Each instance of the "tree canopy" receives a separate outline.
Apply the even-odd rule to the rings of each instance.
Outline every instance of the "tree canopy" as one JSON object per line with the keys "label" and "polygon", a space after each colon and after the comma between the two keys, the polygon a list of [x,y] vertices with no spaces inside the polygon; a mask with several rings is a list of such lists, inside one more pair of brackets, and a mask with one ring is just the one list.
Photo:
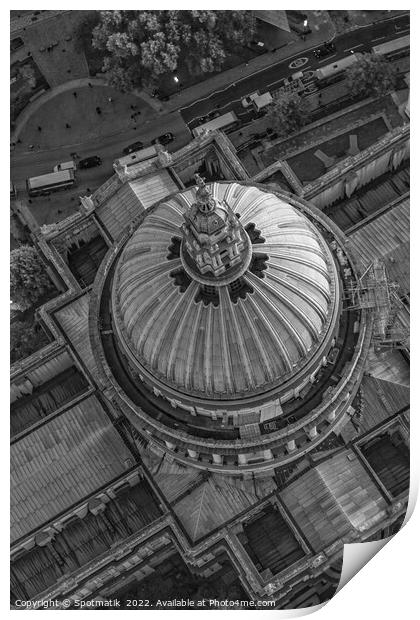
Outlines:
{"label": "tree canopy", "polygon": [[244,44],[251,40],[255,30],[255,22],[251,11],[172,10],[152,11],[100,11],[100,23],[93,29],[92,46],[104,53],[103,70],[108,73],[112,84],[122,90],[128,90],[136,86],[155,84],[160,76],[176,71],[180,65],[187,67],[190,74],[207,73],[220,70],[227,54],[238,44]]}
{"label": "tree canopy", "polygon": [[44,331],[38,322],[24,321],[14,321],[10,327],[10,348],[11,364],[30,355],[48,344],[49,341]]}
{"label": "tree canopy", "polygon": [[267,116],[269,122],[281,137],[297,131],[306,124],[310,116],[309,107],[307,100],[296,93],[286,93],[279,96],[270,106]]}
{"label": "tree canopy", "polygon": [[52,283],[46,271],[43,263],[34,247],[27,245],[23,245],[11,251],[10,258],[10,296],[12,301],[18,305],[23,310],[34,306],[43,296],[54,288]]}
{"label": "tree canopy", "polygon": [[387,60],[371,54],[363,54],[357,62],[346,69],[346,84],[350,93],[355,96],[364,95],[364,96],[383,95],[389,92],[395,87],[396,79],[396,70]]}

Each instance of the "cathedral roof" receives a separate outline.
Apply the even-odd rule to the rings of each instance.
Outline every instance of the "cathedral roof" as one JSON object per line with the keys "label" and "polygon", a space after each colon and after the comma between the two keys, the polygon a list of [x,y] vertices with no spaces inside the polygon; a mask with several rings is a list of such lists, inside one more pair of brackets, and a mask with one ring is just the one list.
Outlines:
{"label": "cathedral roof", "polygon": [[[229,268],[220,276],[211,274],[204,277],[187,262],[192,260],[185,250],[182,226],[193,205],[197,204],[197,190],[191,188],[163,202],[148,215],[126,244],[117,265],[113,288],[113,309],[116,328],[123,345],[140,372],[144,369],[167,386],[183,393],[209,399],[232,399],[263,393],[290,378],[316,355],[330,326],[337,302],[335,268],[325,241],[309,219],[286,201],[255,187],[229,183],[212,183],[208,188],[216,203],[225,205],[240,223],[240,242],[245,236],[247,249],[238,253],[241,264]],[[233,268],[235,280],[228,276]],[[228,241],[234,243],[229,232]]]}

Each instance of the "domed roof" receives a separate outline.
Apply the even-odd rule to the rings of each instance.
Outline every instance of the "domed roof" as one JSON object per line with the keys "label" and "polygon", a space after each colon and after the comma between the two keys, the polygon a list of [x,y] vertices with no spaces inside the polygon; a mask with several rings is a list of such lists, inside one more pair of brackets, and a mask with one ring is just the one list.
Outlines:
{"label": "domed roof", "polygon": [[186,215],[196,201],[196,190],[191,188],[158,205],[144,220],[128,241],[117,263],[113,286],[113,309],[115,326],[122,344],[140,372],[144,370],[165,385],[182,393],[207,399],[234,399],[260,394],[284,383],[315,356],[330,326],[336,303],[335,267],[325,241],[312,223],[294,207],[278,197],[255,187],[229,183],[209,184],[213,199],[229,206],[239,220],[252,252],[236,281],[215,277],[213,282],[205,281],[186,268],[182,226]]}

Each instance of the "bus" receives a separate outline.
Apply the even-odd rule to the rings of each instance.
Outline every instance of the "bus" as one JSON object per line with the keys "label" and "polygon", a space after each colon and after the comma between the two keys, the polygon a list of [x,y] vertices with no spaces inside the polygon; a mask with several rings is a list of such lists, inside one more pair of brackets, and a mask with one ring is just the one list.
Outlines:
{"label": "bus", "polygon": [[410,37],[409,35],[405,35],[405,36],[385,42],[385,43],[372,47],[372,51],[375,55],[383,57],[390,61],[396,60],[405,56],[409,55]]}
{"label": "bus", "polygon": [[354,53],[341,59],[335,61],[316,70],[315,75],[318,80],[322,80],[330,84],[333,80],[337,82],[337,76],[339,80],[342,73],[348,68],[360,60],[362,54],[358,53]]}
{"label": "bus", "polygon": [[74,170],[70,169],[66,169],[58,172],[54,172],[35,177],[29,178],[26,181],[27,190],[29,195],[34,197],[48,194],[51,192],[57,191],[71,187],[75,181]]}
{"label": "bus", "polygon": [[208,130],[210,131],[218,129],[222,129],[233,128],[238,122],[238,118],[235,113],[232,111],[217,117],[207,122],[192,129],[192,133],[194,137],[200,136],[204,131]]}
{"label": "bus", "polygon": [[144,161],[151,159],[157,156],[160,149],[161,149],[161,145],[153,145],[131,153],[114,161],[114,166],[130,166],[138,163]]}

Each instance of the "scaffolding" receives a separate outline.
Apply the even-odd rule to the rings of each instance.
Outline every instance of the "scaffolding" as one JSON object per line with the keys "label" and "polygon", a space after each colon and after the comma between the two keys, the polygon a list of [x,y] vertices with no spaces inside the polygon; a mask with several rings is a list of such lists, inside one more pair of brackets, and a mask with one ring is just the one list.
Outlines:
{"label": "scaffolding", "polygon": [[367,309],[374,313],[373,343],[378,347],[409,348],[409,321],[401,320],[400,315],[409,316],[409,312],[398,294],[399,285],[394,282],[390,282],[385,265],[382,260],[377,259],[369,265],[357,282],[353,281],[346,287],[345,296],[347,303],[347,310]]}

